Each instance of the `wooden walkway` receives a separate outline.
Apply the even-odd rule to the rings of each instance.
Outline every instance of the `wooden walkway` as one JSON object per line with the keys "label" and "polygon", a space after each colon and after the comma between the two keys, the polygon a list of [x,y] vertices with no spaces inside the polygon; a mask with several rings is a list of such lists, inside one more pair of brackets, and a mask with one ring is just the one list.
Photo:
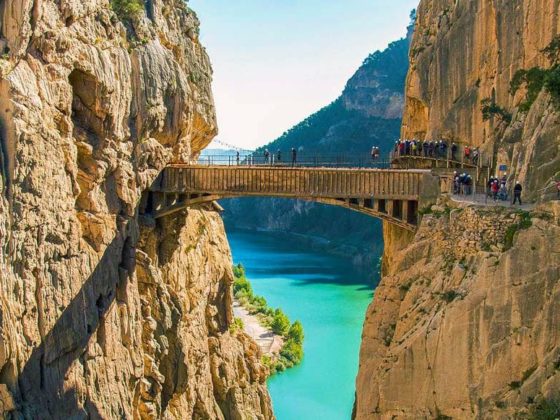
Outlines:
{"label": "wooden walkway", "polygon": [[439,178],[426,170],[395,170],[352,168],[297,168],[258,166],[211,166],[178,164],[167,167],[162,173],[151,189],[152,199],[146,205],[156,218],[165,217],[190,206],[209,202],[224,198],[253,196],[294,198],[319,202],[344,207],[377,217],[413,231],[418,224],[418,210],[426,205],[433,203],[440,194]]}

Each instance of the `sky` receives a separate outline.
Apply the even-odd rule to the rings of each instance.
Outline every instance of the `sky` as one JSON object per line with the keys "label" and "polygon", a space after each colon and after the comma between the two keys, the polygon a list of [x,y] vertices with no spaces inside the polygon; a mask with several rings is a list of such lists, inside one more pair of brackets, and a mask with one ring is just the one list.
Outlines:
{"label": "sky", "polygon": [[[229,144],[251,150],[275,139],[288,129],[331,102],[339,96],[348,80],[368,55],[405,35],[411,10],[417,6],[418,0],[188,0],[189,5],[198,15],[201,21],[201,41],[208,51],[214,70],[213,92],[216,104],[219,129],[218,139]],[[214,142],[213,147],[221,147]]]}

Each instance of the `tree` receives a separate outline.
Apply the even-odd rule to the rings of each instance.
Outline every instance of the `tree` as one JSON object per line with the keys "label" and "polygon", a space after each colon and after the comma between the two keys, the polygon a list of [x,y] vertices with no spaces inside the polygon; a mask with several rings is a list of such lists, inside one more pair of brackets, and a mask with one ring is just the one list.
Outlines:
{"label": "tree", "polygon": [[274,333],[280,335],[285,335],[288,333],[290,326],[290,322],[288,318],[280,309],[275,309],[274,316],[271,325],[271,327]]}
{"label": "tree", "polygon": [[300,321],[295,321],[291,326],[288,332],[288,338],[292,340],[296,343],[298,344],[302,344],[304,339],[304,334],[303,327]]}

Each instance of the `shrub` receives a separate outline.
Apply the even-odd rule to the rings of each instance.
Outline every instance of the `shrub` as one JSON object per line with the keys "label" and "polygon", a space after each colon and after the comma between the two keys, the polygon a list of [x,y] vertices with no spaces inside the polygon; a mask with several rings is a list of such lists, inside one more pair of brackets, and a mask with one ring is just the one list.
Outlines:
{"label": "shrub", "polygon": [[303,357],[303,349],[301,345],[292,340],[288,339],[284,344],[280,352],[280,356],[286,360],[293,365],[300,363]]}
{"label": "shrub", "polygon": [[526,84],[527,88],[527,93],[524,101],[519,106],[519,110],[523,112],[527,112],[535,101],[542,90],[548,75],[547,71],[538,67],[534,67],[528,70],[520,70],[516,72],[510,84],[510,93],[514,95],[521,86],[521,85]]}
{"label": "shrub", "polygon": [[560,418],[560,403],[550,400],[544,400],[535,406],[531,411],[531,419],[536,420],[555,420]]}
{"label": "shrub", "polygon": [[111,0],[111,6],[113,10],[117,15],[121,21],[131,20],[132,18],[137,16],[141,14],[145,9],[143,0]]}
{"label": "shrub", "polygon": [[481,105],[482,105],[481,109],[483,116],[484,122],[495,116],[499,117],[503,122],[510,123],[512,119],[512,115],[506,111],[501,107],[497,105],[495,101],[489,98],[481,100]]}
{"label": "shrub", "polygon": [[524,230],[530,228],[532,225],[531,217],[530,213],[526,212],[520,212],[521,219],[518,223],[510,225],[506,231],[504,239],[504,250],[507,251],[513,247],[514,238],[516,233],[520,230]]}
{"label": "shrub", "polygon": [[304,333],[302,324],[299,321],[295,321],[291,326],[288,332],[287,336],[289,340],[293,340],[294,342],[298,344],[302,344],[304,339]]}
{"label": "shrub", "polygon": [[288,318],[281,309],[276,309],[270,326],[272,330],[275,334],[281,335],[285,336],[288,332],[290,327],[290,322]]}
{"label": "shrub", "polygon": [[549,70],[545,82],[545,87],[548,92],[552,97],[558,107],[560,104],[560,66],[555,66],[553,69]]}
{"label": "shrub", "polygon": [[560,60],[560,35],[556,35],[553,39],[549,45],[544,49],[542,51],[553,64],[557,64]]}
{"label": "shrub", "polygon": [[442,299],[446,301],[448,303],[450,303],[456,299],[460,296],[456,291],[452,290],[448,291],[446,291],[446,292],[442,294]]}
{"label": "shrub", "polygon": [[243,330],[244,326],[243,320],[240,318],[235,317],[229,328],[230,333],[234,334],[239,331]]}

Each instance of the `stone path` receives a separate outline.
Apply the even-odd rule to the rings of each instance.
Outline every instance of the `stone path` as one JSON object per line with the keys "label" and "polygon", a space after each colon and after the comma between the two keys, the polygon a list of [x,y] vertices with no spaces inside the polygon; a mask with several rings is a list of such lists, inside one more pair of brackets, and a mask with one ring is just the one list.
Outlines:
{"label": "stone path", "polygon": [[236,318],[240,318],[243,322],[245,332],[254,339],[261,349],[263,353],[267,355],[278,354],[283,344],[283,338],[262,325],[257,316],[251,314],[235,300],[233,306],[234,315]]}
{"label": "stone path", "polygon": [[455,202],[475,205],[482,206],[498,206],[503,207],[514,208],[523,210],[528,211],[532,210],[535,206],[534,204],[512,205],[510,200],[504,201],[499,200],[495,201],[490,197],[485,194],[467,195],[469,196],[461,195],[455,195],[451,195],[451,199]]}

